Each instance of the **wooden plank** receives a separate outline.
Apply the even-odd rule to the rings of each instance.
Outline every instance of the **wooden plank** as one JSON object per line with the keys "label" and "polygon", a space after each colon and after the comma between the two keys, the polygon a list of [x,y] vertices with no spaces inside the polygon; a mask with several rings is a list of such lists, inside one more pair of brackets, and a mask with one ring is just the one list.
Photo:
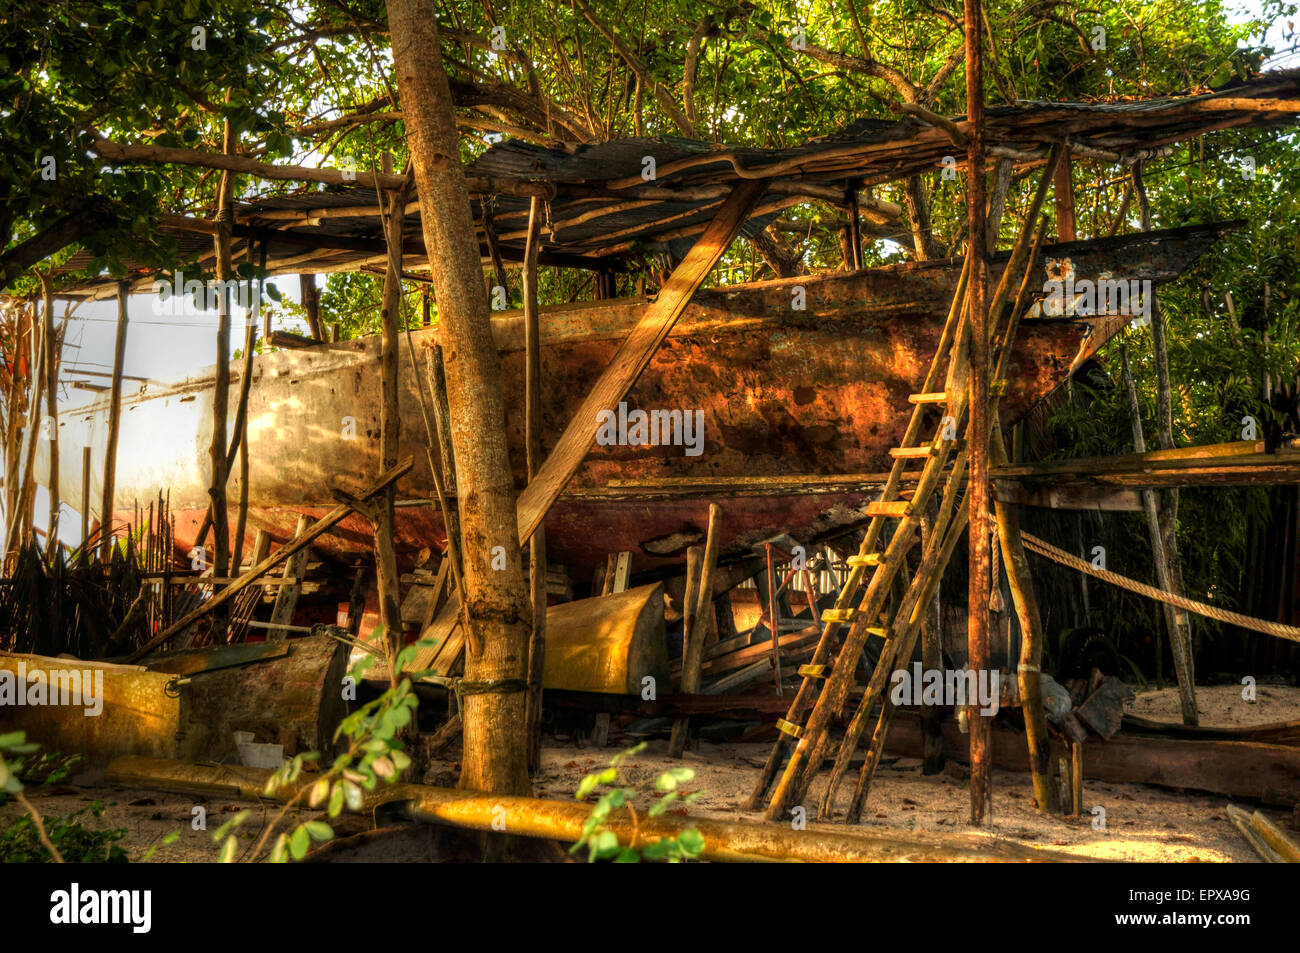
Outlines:
{"label": "wooden plank", "polygon": [[596,438],[600,411],[615,408],[643,371],[695,293],[722,256],[766,187],[764,180],[744,180],[735,188],[706,230],[671,275],[653,304],[647,308],[575,413],[543,465],[517,501],[519,538],[521,542],[529,538],[585,457]]}
{"label": "wooden plank", "polygon": [[[305,576],[307,562],[309,557],[309,548],[305,547],[286,561],[282,575],[282,579],[269,622],[276,626],[287,626],[291,623],[301,591],[301,584]],[[267,630],[267,640],[272,642],[287,639],[289,630],[282,628],[272,628]],[[296,538],[304,534],[311,522],[305,515],[299,515],[294,536]]]}

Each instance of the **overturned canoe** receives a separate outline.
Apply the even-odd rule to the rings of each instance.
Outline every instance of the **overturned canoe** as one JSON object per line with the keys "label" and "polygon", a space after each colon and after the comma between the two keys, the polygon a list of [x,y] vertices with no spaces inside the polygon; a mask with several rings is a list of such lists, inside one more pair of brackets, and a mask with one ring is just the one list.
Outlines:
{"label": "overturned canoe", "polygon": [[[708,501],[723,505],[724,556],[781,531],[806,540],[861,522],[865,505],[905,427],[907,399],[924,378],[957,281],[961,262],[949,260],[700,290],[629,394],[610,434],[635,440],[636,411],[660,411],[667,441],[597,444],[546,518],[549,556],[579,573],[590,571],[610,551],[631,550],[640,569],[677,561],[702,536]],[[317,517],[333,505],[332,483],[364,484],[379,471],[379,341],[366,339],[266,354],[255,359],[248,411],[250,526],[288,539],[300,514]],[[214,373],[209,371],[175,383],[151,383],[123,400],[116,483],[116,521],[162,493],[169,493],[178,551],[189,551],[206,509]],[[615,299],[542,309],[542,444],[547,452],[646,305],[646,299]],[[1053,279],[1163,283],[1176,277],[1230,226],[1209,225],[1046,247],[1034,285],[1047,291]],[[1004,422],[1015,421],[1128,322],[1132,315],[1108,313],[1103,303],[1095,313],[1029,317],[1021,326],[1001,407]],[[417,463],[399,487],[397,542],[401,559],[446,541],[424,455],[426,437],[416,390],[426,378],[402,347],[399,383],[403,413],[400,452]],[[507,431],[518,486],[524,486],[524,343],[522,314],[506,312],[492,322],[502,362]],[[60,490],[64,500],[81,500],[83,444],[102,462],[107,428],[106,399],[61,416]],[[371,548],[370,526],[353,516],[312,547],[339,559]],[[413,348],[422,366],[440,331],[431,327],[412,332]],[[99,500],[99,465],[90,476],[90,500]],[[241,366],[232,366],[231,422]],[[241,493],[237,474],[229,482],[232,501]],[[672,430],[677,419],[695,424],[693,431]],[[1006,263],[1004,254],[993,262],[994,281]]]}

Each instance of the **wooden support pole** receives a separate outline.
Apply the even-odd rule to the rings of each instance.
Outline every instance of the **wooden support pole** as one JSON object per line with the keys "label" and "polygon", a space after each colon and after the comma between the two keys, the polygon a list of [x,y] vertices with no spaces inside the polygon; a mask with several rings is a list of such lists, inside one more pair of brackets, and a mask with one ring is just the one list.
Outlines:
{"label": "wooden support pole", "polygon": [[[1157,407],[1157,432],[1160,450],[1173,450],[1172,423],[1172,392],[1164,320],[1154,288],[1148,303],[1156,379]],[[1175,487],[1159,494],[1158,521],[1151,533],[1159,535],[1159,546],[1153,542],[1157,564],[1163,570],[1162,589],[1182,595],[1184,590],[1176,530],[1178,516],[1179,492]],[[1186,611],[1166,606],[1166,612],[1170,627],[1171,643],[1179,686],[1184,724],[1197,725],[1199,719],[1195,696],[1195,682],[1190,617]],[[1139,161],[1132,168],[1132,184],[1139,204],[1140,224],[1143,232],[1149,231],[1152,225],[1151,212],[1142,173],[1142,165]]]}
{"label": "wooden support pole", "polygon": [[1072,743],[1071,750],[1071,780],[1072,814],[1080,818],[1083,814],[1083,743],[1077,741]]}
{"label": "wooden support pole", "polygon": [[317,341],[326,341],[327,337],[321,320],[320,309],[320,291],[316,283],[316,277],[314,273],[301,273],[299,277],[301,301],[306,313],[306,317],[310,332]]}
{"label": "wooden support pole", "polygon": [[771,655],[776,693],[779,698],[783,695],[782,677],[779,642],[779,601],[777,597],[777,590],[772,543],[765,543],[765,565],[768,605],[768,620],[771,633]]}
{"label": "wooden support pole", "polygon": [[[229,471],[227,460],[230,363],[231,307],[225,283],[231,279],[233,272],[231,249],[234,220],[233,175],[225,170],[220,179],[214,241],[217,280],[219,284],[215,376],[213,395],[213,426],[209,449],[211,480],[209,489],[214,541],[213,573],[218,577],[228,576],[229,550],[229,526],[227,500],[227,486]],[[233,154],[233,132],[228,119],[224,125],[224,153]],[[221,627],[221,615],[213,621]]]}
{"label": "wooden support pole", "polygon": [[[388,254],[381,308],[381,472],[396,466],[400,431],[399,385],[399,317],[403,292],[401,272],[404,210],[405,206],[404,189],[387,192],[385,197],[386,211],[383,222]],[[395,666],[396,658],[404,643],[404,632],[400,611],[401,599],[395,545],[395,484],[389,484],[380,494],[376,502],[374,547],[381,619],[386,631],[388,657],[394,663],[390,671],[390,684],[396,688],[402,674]],[[385,175],[392,175],[392,154],[384,153],[381,166]]]}
{"label": "wooden support pole", "polygon": [[1076,240],[1075,203],[1072,179],[1072,165],[1069,147],[1064,147],[1061,161],[1056,168],[1054,178],[1054,190],[1056,207],[1058,242],[1072,242]]}
{"label": "wooden support pole", "polygon": [[120,425],[122,377],[126,346],[128,317],[128,282],[119,282],[117,295],[118,311],[114,356],[113,375],[111,381],[108,429],[106,444],[100,515],[100,537],[99,548],[101,561],[107,562],[111,556],[117,448]]}
{"label": "wooden support pole", "polygon": [[697,290],[725,252],[767,186],[764,180],[742,180],[664,285],[654,303],[648,307],[576,411],[552,451],[517,501],[519,541],[529,539],[593,445],[600,422],[600,411],[615,408],[651,360]]}
{"label": "wooden support pole", "polygon": [[[685,694],[699,693],[704,642],[708,632],[713,605],[713,581],[719,546],[720,508],[711,502],[709,509],[706,543],[700,568],[698,583],[695,587],[693,606],[687,605],[683,621],[683,648],[680,693]],[[673,726],[669,748],[669,757],[680,758],[689,739],[689,718],[683,717],[676,720]],[[692,593],[688,576],[688,600]]]}
{"label": "wooden support pole", "polygon": [[[538,250],[543,211],[541,198],[533,196],[530,205],[523,274],[523,304],[525,331],[526,369],[525,383],[526,401],[525,434],[527,474],[531,482],[542,462],[541,432],[542,422],[540,318],[538,294]],[[529,541],[530,598],[533,615],[529,638],[528,698],[527,707],[528,763],[530,773],[535,773],[541,765],[541,726],[547,597],[546,575],[547,567],[545,527],[540,524]]]}
{"label": "wooden support pole", "polygon": [[[1017,676],[1029,755],[1030,768],[1037,807],[1041,813],[1056,814],[1060,809],[1056,787],[1051,776],[1051,747],[1042,700],[1041,671],[1043,636],[1041,617],[1021,535],[1019,515],[1014,504],[997,501],[995,507],[1000,547],[1021,632],[1021,645]],[[993,460],[995,464],[1007,463],[1006,451],[1000,428],[995,426],[993,436]]]}
{"label": "wooden support pole", "polygon": [[80,533],[81,544],[84,549],[90,533],[90,471],[92,463],[92,454],[90,445],[82,447],[82,485],[80,513],[81,518]]}
{"label": "wooden support pole", "polygon": [[54,306],[52,281],[49,273],[38,272],[42,293],[43,316],[44,362],[46,409],[46,421],[42,421],[41,434],[48,442],[48,485],[49,505],[46,542],[46,555],[52,560],[58,551],[58,529],[60,505],[59,478],[59,444],[57,394],[57,378],[60,355],[59,342],[55,332],[53,310]]}
{"label": "wooden support pole", "polygon": [[28,368],[29,392],[27,396],[26,421],[23,431],[21,484],[19,490],[18,503],[11,522],[10,542],[25,545],[33,535],[34,503],[36,485],[34,468],[36,447],[40,436],[40,418],[46,379],[44,374],[47,340],[42,323],[38,320],[33,303],[27,310],[32,311],[31,322],[32,353]]}
{"label": "wooden support pole", "polygon": [[[969,286],[970,355],[969,364],[969,389],[970,425],[968,494],[971,500],[969,522],[968,650],[969,667],[978,673],[989,668],[989,592],[990,580],[988,454],[989,414],[989,314],[987,297],[988,267],[986,220],[984,97],[981,0],[964,0],[966,50],[968,138],[968,247],[972,265]],[[987,822],[991,788],[990,724],[977,707],[969,708],[971,824],[982,825]]]}
{"label": "wooden support pole", "polygon": [[[225,604],[241,591],[254,583],[267,572],[308,546],[354,512],[357,508],[351,503],[341,503],[333,508],[304,532],[296,536],[277,551],[253,566],[235,582],[215,592],[211,598],[152,638],[143,646],[131,653],[123,662],[129,664],[134,663],[165,642],[186,629],[200,618]],[[354,503],[366,502],[412,469],[413,459],[408,457],[397,466],[382,474],[378,479],[355,496]]]}

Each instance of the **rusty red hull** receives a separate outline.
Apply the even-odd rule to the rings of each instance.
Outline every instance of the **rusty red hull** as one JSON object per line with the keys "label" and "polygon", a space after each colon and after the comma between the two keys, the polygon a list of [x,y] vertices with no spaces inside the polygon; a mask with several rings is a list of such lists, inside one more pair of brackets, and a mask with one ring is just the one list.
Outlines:
{"label": "rusty red hull", "polygon": [[[580,579],[610,551],[631,550],[642,569],[673,562],[702,535],[709,501],[723,505],[724,553],[735,554],[780,531],[808,540],[860,523],[872,487],[866,478],[824,486],[817,480],[883,472],[907,422],[907,399],[923,382],[958,277],[959,261],[944,261],[700,291],[625,400],[631,409],[694,412],[704,421],[700,454],[681,446],[595,446],[546,521],[550,556]],[[378,342],[367,340],[263,355],[256,360],[249,408],[250,524],[284,540],[300,515],[318,516],[332,507],[331,484],[361,486],[378,472],[379,401]],[[188,552],[207,505],[207,452],[212,418],[211,374],[125,398],[117,480],[117,519],[163,492],[170,495],[179,550]],[[645,301],[624,299],[548,309],[543,312],[543,450],[549,450],[646,305]],[[1130,319],[1126,316],[1025,321],[1015,348],[1002,407],[1004,423],[1018,419]],[[1213,242],[1221,229],[1208,226],[1046,248],[1040,279],[1067,263],[1079,278],[1108,275],[1159,283],[1171,279]],[[414,456],[416,467],[399,485],[398,524],[399,555],[409,561],[420,548],[445,544],[441,517],[427,502],[433,494],[424,451],[426,436],[417,395],[437,328],[412,335],[419,368],[401,350],[402,454]],[[517,484],[524,485],[522,316],[507,313],[493,321],[502,363],[507,429]],[[370,527],[354,516],[316,546],[322,554],[342,559],[371,549]],[[62,441],[61,482],[64,499],[81,499],[80,451],[73,441]],[[101,402],[60,424],[85,427],[93,446],[102,439],[106,409]],[[229,488],[232,501],[242,492],[236,477]],[[806,307],[792,308],[799,287]]]}

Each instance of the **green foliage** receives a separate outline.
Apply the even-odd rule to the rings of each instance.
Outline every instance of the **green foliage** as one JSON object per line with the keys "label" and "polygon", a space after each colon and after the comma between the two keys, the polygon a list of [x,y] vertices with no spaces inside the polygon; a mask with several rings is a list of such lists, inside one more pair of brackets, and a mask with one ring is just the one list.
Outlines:
{"label": "green foliage", "polygon": [[105,811],[104,802],[96,800],[89,807],[58,817],[40,816],[22,794],[25,789],[20,777],[36,783],[53,784],[65,779],[78,760],[79,756],[37,755],[40,746],[27,741],[23,731],[0,734],[0,804],[9,797],[17,797],[27,812],[0,830],[0,863],[51,862],[55,860],[41,838],[40,824],[63,862],[126,863],[127,855],[117,844],[127,833],[126,829],[88,829],[83,822],[88,819],[101,820]]}
{"label": "green foliage", "polygon": [[[644,742],[615,755],[606,769],[585,775],[574,796],[579,801],[585,800],[599,789],[604,788],[586,821],[580,838],[569,851],[577,854],[585,845],[590,863],[603,860],[618,863],[636,863],[642,860],[664,861],[675,863],[698,858],[704,847],[703,837],[696,828],[688,828],[673,838],[660,838],[653,843],[642,846],[638,843],[637,828],[639,823],[633,802],[643,791],[625,785],[621,772],[623,763],[646,748]],[[653,790],[658,796],[646,812],[649,817],[660,817],[676,802],[690,803],[697,799],[701,791],[682,795],[678,786],[694,780],[694,770],[684,767],[674,767],[660,774],[654,781]],[[621,845],[616,834],[606,826],[613,811],[626,808],[635,827],[630,844]]]}
{"label": "green foliage", "polygon": [[[320,751],[298,754],[270,776],[264,794],[272,798],[285,786],[298,785],[298,789],[264,830],[250,857],[256,857],[272,834],[276,835],[267,858],[271,864],[303,859],[313,844],[331,840],[335,834],[330,824],[317,818],[304,821],[279,831],[291,808],[323,809],[329,818],[337,817],[345,808],[354,812],[362,809],[366,792],[374,792],[380,782],[395,784],[412,762],[399,735],[414,721],[418,702],[410,677],[402,677],[394,687],[347,715],[336,730],[333,741],[344,748],[314,780],[309,771],[322,760]],[[223,863],[235,862],[240,852],[237,832],[252,815],[247,809],[236,814],[212,833],[214,842],[221,844],[218,860]],[[401,672],[428,643],[422,640],[401,650],[394,660],[394,671]],[[348,673],[358,680],[377,660],[373,654],[359,660]],[[375,641],[382,642],[382,627]]]}
{"label": "green foliage", "polygon": [[[127,853],[117,844],[127,833],[127,828],[93,829],[86,826],[86,822],[102,820],[105,810],[104,802],[96,800],[89,807],[57,817],[44,816],[42,820],[48,835],[65,862],[74,863],[124,863],[128,861]],[[0,832],[0,863],[48,863],[54,860],[41,842],[32,818],[24,814]]]}

